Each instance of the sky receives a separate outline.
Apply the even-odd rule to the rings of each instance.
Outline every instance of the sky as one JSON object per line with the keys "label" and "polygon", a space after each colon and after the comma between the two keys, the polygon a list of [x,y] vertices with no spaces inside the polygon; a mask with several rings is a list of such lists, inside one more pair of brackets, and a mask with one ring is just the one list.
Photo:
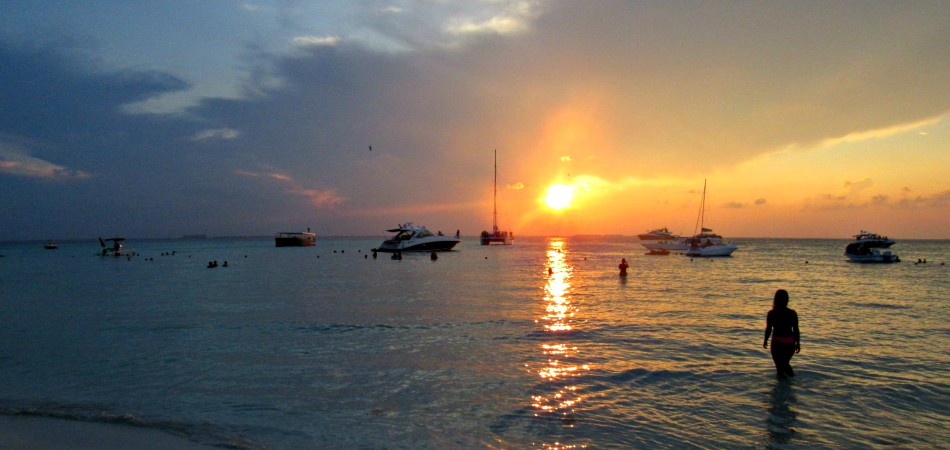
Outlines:
{"label": "sky", "polygon": [[258,236],[310,228],[321,236],[381,236],[401,222],[472,236],[493,225],[493,155],[497,150],[497,225],[518,235],[638,234],[661,226],[683,235],[694,234],[698,221],[726,237],[848,238],[863,229],[903,239],[950,239],[950,3],[943,1],[746,2],[742,1],[396,0],[392,1],[198,0],[60,2],[43,0],[5,0],[0,9],[0,240],[92,239],[96,237],[169,238],[190,234]]}

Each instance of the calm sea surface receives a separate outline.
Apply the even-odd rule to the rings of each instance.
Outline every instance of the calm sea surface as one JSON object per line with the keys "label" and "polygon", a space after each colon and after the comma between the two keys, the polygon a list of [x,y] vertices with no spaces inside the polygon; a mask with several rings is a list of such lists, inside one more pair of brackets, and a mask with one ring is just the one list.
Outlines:
{"label": "calm sea surface", "polygon": [[[892,248],[904,262],[887,265],[851,264],[842,255],[847,240],[737,240],[741,248],[729,259],[693,259],[683,256],[647,256],[634,237],[521,238],[511,247],[480,247],[473,237],[432,262],[428,254],[408,255],[400,261],[368,253],[383,239],[319,238],[316,248],[274,248],[272,239],[128,241],[141,255],[130,259],[98,258],[98,242],[63,242],[59,250],[44,251],[41,243],[0,244],[0,412],[134,425],[159,429],[211,445],[244,448],[875,448],[887,447],[948,448],[950,440],[950,264],[950,241],[900,241]],[[761,348],[766,313],[776,288],[788,289],[802,325],[802,352],[792,360],[797,378],[777,381],[768,351]],[[631,264],[628,278],[619,279],[617,265],[622,257]],[[228,261],[228,267],[205,268],[210,260]]]}

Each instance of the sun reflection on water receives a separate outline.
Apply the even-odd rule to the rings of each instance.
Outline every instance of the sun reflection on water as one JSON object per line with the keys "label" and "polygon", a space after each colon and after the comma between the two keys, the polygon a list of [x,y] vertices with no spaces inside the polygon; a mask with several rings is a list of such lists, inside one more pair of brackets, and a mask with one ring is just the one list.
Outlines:
{"label": "sun reflection on water", "polygon": [[[583,400],[573,379],[590,370],[589,365],[578,362],[579,348],[571,342],[571,332],[576,330],[575,319],[578,313],[577,306],[572,303],[572,292],[571,279],[573,275],[573,268],[567,261],[567,253],[563,240],[550,240],[547,252],[547,275],[544,287],[544,312],[536,322],[544,329],[546,340],[539,347],[545,363],[536,369],[541,382],[541,393],[532,396],[532,405],[535,417],[559,419],[566,427],[574,428],[576,407]],[[557,442],[553,444],[543,444],[543,448],[582,448],[587,446]]]}

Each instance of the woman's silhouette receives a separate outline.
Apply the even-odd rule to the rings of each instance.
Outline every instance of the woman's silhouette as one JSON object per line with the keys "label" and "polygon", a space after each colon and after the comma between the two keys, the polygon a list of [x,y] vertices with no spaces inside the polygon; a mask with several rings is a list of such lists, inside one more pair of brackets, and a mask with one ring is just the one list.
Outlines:
{"label": "woman's silhouette", "polygon": [[773,308],[768,312],[763,347],[768,348],[769,337],[772,336],[771,347],[771,354],[776,367],[777,375],[780,378],[790,377],[794,376],[794,371],[790,365],[790,361],[795,353],[800,352],[800,336],[797,312],[788,308],[789,296],[787,291],[779,288],[774,295]]}

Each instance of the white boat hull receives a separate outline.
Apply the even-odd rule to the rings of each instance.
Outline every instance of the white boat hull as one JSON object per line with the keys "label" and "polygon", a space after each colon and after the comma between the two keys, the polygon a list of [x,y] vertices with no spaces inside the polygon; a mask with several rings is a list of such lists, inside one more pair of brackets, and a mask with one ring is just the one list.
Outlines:
{"label": "white boat hull", "polygon": [[420,239],[405,240],[396,242],[389,240],[383,242],[376,250],[382,252],[392,252],[431,251],[445,251],[452,250],[461,240],[457,238],[445,236],[433,236]]}
{"label": "white boat hull", "polygon": [[686,251],[690,247],[681,240],[679,241],[659,241],[641,242],[642,247],[654,252],[673,251]]}
{"label": "white boat hull", "polygon": [[704,247],[699,247],[691,248],[686,251],[686,256],[697,257],[723,257],[730,256],[737,248],[737,246],[730,244],[722,244],[720,245],[712,245]]}
{"label": "white boat hull", "polygon": [[899,257],[888,250],[871,249],[869,254],[857,254],[845,253],[851,262],[862,263],[887,263],[900,262]]}

